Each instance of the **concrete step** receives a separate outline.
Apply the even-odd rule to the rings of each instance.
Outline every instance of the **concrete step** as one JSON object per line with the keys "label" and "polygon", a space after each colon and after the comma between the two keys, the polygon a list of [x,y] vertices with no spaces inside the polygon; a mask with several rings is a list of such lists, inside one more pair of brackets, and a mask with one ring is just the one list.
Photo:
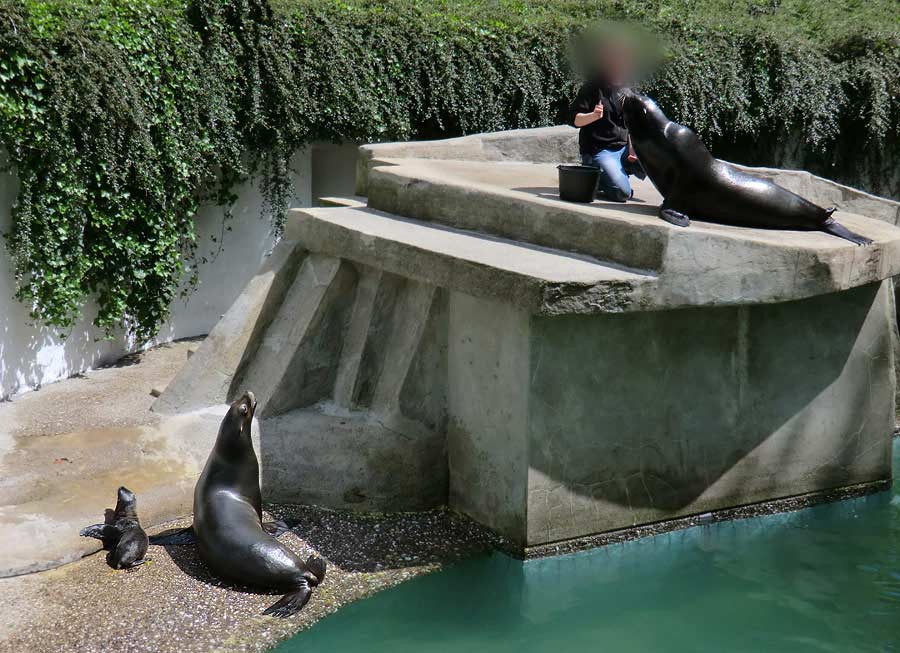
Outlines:
{"label": "concrete step", "polygon": [[[657,217],[662,198],[649,180],[633,181],[634,199],[624,204],[599,200],[586,204],[561,201],[558,195],[558,172],[553,164],[496,161],[397,159],[370,169],[367,180],[368,208],[393,214],[559,250],[571,251],[632,269],[650,270],[660,278],[655,291],[625,310],[666,310],[671,308],[774,303],[832,293],[875,282],[900,274],[900,228],[842,210],[835,217],[842,225],[875,241],[865,248],[820,231],[751,228],[693,220],[689,228],[676,227]],[[850,206],[867,208],[866,202],[858,198]]]}
{"label": "concrete step", "polygon": [[311,250],[345,258],[415,280],[481,297],[499,299],[525,308],[536,314],[553,315],[578,313],[617,312],[634,309],[634,304],[639,303],[645,286],[654,282],[655,277],[649,274],[604,263],[593,258],[393,215],[365,208],[304,208],[290,211],[286,234]]}
{"label": "concrete step", "polygon": [[318,197],[317,204],[322,207],[347,207],[356,208],[365,207],[367,204],[367,197],[356,195],[347,197],[343,196],[332,196]]}

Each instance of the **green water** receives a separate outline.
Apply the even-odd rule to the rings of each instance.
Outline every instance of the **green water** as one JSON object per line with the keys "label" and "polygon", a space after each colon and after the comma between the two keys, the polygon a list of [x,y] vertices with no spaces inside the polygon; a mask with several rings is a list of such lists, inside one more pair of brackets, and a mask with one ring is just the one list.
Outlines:
{"label": "green water", "polygon": [[[346,607],[275,649],[280,653],[420,652],[424,653],[573,652],[822,651],[900,651],[900,485],[891,492],[788,514],[707,526],[561,557],[522,562],[499,555],[466,561],[441,572],[415,580]],[[894,469],[900,471],[900,440],[895,440]]]}

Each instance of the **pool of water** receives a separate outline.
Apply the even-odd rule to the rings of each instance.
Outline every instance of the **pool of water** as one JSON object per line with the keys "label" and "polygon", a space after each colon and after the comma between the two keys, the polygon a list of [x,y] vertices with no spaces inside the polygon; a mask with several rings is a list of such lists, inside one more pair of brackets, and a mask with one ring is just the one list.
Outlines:
{"label": "pool of water", "polygon": [[[469,560],[350,605],[275,649],[280,653],[351,652],[385,652],[458,653],[606,651],[729,652],[742,651],[803,652],[900,651],[900,482],[892,491],[794,513],[716,524],[560,557],[521,562],[499,555]],[[895,481],[900,471],[900,440],[894,440]]]}

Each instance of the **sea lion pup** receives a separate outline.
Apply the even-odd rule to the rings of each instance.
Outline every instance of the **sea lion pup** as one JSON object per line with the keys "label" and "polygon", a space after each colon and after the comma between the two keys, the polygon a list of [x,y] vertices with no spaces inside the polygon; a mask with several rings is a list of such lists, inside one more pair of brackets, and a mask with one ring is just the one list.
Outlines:
{"label": "sea lion pup", "polygon": [[674,225],[686,227],[693,218],[719,223],[753,227],[822,231],[860,245],[869,245],[873,241],[847,229],[832,217],[835,207],[823,208],[772,182],[746,173],[726,162],[714,158],[694,131],[685,126],[670,121],[653,100],[625,88],[622,92],[624,117],[634,148],[645,171],[664,198],[659,217]]}
{"label": "sea lion pup", "polygon": [[185,529],[153,538],[153,544],[197,544],[201,558],[215,575],[242,585],[285,591],[285,595],[262,613],[286,618],[301,610],[309,600],[313,589],[324,580],[326,567],[324,560],[312,555],[305,563],[273,536],[286,531],[279,522],[263,524],[258,461],[251,442],[251,429],[256,403],[254,395],[249,391],[231,405],[221,424],[216,442],[195,488],[194,497],[194,521],[191,529]]}
{"label": "sea lion pup", "polygon": [[131,569],[144,563],[149,541],[147,535],[141,526],[137,515],[136,498],[133,492],[123,486],[118,488],[116,505],[111,522],[88,526],[80,531],[80,536],[104,540],[104,546],[110,549],[106,562],[115,569]]}

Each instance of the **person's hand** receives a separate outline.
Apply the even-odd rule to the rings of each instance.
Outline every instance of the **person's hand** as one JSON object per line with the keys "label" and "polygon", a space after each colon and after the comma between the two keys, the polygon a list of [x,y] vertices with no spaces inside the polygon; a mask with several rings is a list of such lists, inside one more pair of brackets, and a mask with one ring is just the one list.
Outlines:
{"label": "person's hand", "polygon": [[603,104],[598,102],[594,108],[593,113],[597,119],[602,118],[604,113],[604,109]]}

